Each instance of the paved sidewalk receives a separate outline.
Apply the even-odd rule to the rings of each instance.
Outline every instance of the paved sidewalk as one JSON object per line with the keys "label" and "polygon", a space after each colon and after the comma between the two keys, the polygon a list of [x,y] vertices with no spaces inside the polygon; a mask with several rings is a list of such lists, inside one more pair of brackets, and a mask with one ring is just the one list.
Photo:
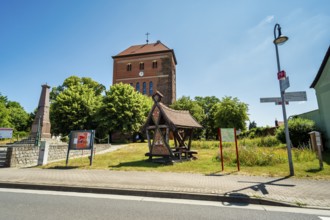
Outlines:
{"label": "paved sidewalk", "polygon": [[209,200],[219,201],[229,203],[246,202],[250,203],[269,204],[301,206],[326,209],[330,209],[330,181],[322,180],[313,180],[290,178],[275,178],[254,176],[232,175],[213,175],[211,176],[199,174],[155,172],[117,171],[99,170],[57,169],[23,168],[0,168],[0,187],[29,188],[51,190],[62,190],[103,193],[108,193],[145,196],[166,197]]}

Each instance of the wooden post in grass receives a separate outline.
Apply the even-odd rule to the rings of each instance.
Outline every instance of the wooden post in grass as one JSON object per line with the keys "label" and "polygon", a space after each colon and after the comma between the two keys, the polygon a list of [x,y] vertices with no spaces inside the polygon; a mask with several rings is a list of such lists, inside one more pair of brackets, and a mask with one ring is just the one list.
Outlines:
{"label": "wooden post in grass", "polygon": [[220,143],[220,153],[221,157],[222,171],[224,170],[223,159],[223,149],[222,142],[235,142],[236,151],[237,165],[238,171],[240,171],[239,154],[238,149],[236,132],[236,128],[218,128],[218,132]]}
{"label": "wooden post in grass", "polygon": [[219,146],[221,161],[222,171],[224,171],[223,154],[223,150],[222,143],[221,137],[222,139],[221,134],[221,130],[219,127],[218,130],[219,142],[220,142]]}
{"label": "wooden post in grass", "polygon": [[236,128],[234,128],[234,132],[235,140],[236,151],[237,165],[238,171],[240,171],[240,165],[239,161],[238,146],[237,141]]}

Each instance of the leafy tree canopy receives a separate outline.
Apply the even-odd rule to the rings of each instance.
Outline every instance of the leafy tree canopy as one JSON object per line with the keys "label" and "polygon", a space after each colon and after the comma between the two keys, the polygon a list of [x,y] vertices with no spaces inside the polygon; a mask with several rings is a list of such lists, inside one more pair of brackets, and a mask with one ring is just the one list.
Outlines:
{"label": "leafy tree canopy", "polygon": [[95,81],[88,77],[84,77],[80,78],[77,76],[71,76],[64,80],[64,81],[62,85],[55,87],[53,87],[51,92],[50,94],[50,98],[51,100],[55,100],[58,95],[66,89],[75,87],[84,86],[94,91],[95,95],[101,95],[105,90],[105,86]]}
{"label": "leafy tree canopy", "polygon": [[249,123],[249,130],[254,129],[252,128],[257,128],[257,125],[255,121],[253,121]]}
{"label": "leafy tree canopy", "polygon": [[9,101],[7,104],[7,108],[9,111],[10,118],[9,121],[12,126],[18,131],[25,131],[29,130],[31,124],[30,123],[30,116],[18,102]]}
{"label": "leafy tree canopy", "polygon": [[246,126],[245,121],[249,120],[248,113],[248,105],[242,102],[240,102],[238,98],[226,97],[224,97],[221,101],[213,106],[213,118],[215,122],[215,125],[220,128],[233,128],[240,129],[244,132],[246,130]]}
{"label": "leafy tree canopy", "polygon": [[221,100],[214,96],[210,96],[202,97],[198,96],[194,98],[201,107],[202,107],[205,114],[204,118],[201,123],[204,128],[205,138],[208,139],[215,139],[217,135],[217,128],[213,119],[211,116],[212,114],[212,107],[216,104],[220,102],[220,101]]}
{"label": "leafy tree canopy", "polygon": [[26,131],[29,129],[30,125],[30,119],[29,115],[24,109],[18,102],[10,101],[8,100],[6,96],[2,96],[0,92],[0,127],[8,127],[12,128],[16,131]]}
{"label": "leafy tree canopy", "polygon": [[110,88],[107,92],[103,100],[103,105],[99,110],[97,119],[101,130],[109,132],[118,131],[124,134],[131,134],[140,130],[141,126],[144,124],[153,103],[151,98],[144,95],[140,93],[135,91],[133,87],[128,84],[119,83],[112,86]]}
{"label": "leafy tree canopy", "polygon": [[205,114],[209,114],[210,111],[214,104],[219,103],[220,101],[220,99],[214,96],[208,96],[204,97],[196,96],[195,99],[199,105],[203,108]]}
{"label": "leafy tree canopy", "polygon": [[53,88],[50,96],[52,98],[51,102],[50,117],[52,125],[52,131],[57,134],[68,134],[71,130],[88,129],[95,129],[96,125],[95,124],[94,117],[96,112],[102,103],[102,97],[101,93],[103,92],[105,87],[101,84],[94,81],[90,78],[80,78],[76,76],[71,76],[65,80],[61,86],[55,87]]}
{"label": "leafy tree canopy", "polygon": [[0,102],[0,127],[11,127],[10,120],[10,118],[9,109],[7,109],[5,103],[1,101]]}

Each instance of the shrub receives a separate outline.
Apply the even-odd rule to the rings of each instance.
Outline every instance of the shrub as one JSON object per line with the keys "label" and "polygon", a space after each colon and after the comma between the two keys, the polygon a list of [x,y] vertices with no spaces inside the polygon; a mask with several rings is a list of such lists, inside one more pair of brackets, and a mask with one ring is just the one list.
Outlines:
{"label": "shrub", "polygon": [[19,139],[26,138],[29,136],[29,132],[23,131],[14,131],[13,136],[13,138]]}
{"label": "shrub", "polygon": [[[294,147],[298,147],[303,146],[308,144],[310,138],[308,133],[316,129],[315,122],[311,120],[307,119],[299,118],[295,118],[288,121],[288,125],[289,129],[290,137],[292,144]],[[282,126],[277,129],[276,134],[277,139],[283,143],[287,142],[286,141],[285,136],[285,131],[284,126]]]}
{"label": "shrub", "polygon": [[268,127],[259,127],[251,128],[250,130],[239,133],[241,134],[237,137],[242,138],[248,138],[246,137],[253,139],[251,138],[263,137],[270,136],[275,134],[275,128],[270,127],[266,126]]}
{"label": "shrub", "polygon": [[63,142],[67,142],[68,144],[69,140],[69,137],[68,136],[64,136],[62,137],[61,138],[62,143]]}

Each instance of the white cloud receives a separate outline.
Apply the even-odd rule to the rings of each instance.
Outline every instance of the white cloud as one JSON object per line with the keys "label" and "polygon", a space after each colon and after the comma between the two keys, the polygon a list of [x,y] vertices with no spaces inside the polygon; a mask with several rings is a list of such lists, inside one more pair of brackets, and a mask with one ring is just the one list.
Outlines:
{"label": "white cloud", "polygon": [[262,26],[266,24],[268,24],[272,22],[273,22],[274,18],[274,16],[272,15],[270,15],[268,16],[261,21],[258,25],[258,27]]}

